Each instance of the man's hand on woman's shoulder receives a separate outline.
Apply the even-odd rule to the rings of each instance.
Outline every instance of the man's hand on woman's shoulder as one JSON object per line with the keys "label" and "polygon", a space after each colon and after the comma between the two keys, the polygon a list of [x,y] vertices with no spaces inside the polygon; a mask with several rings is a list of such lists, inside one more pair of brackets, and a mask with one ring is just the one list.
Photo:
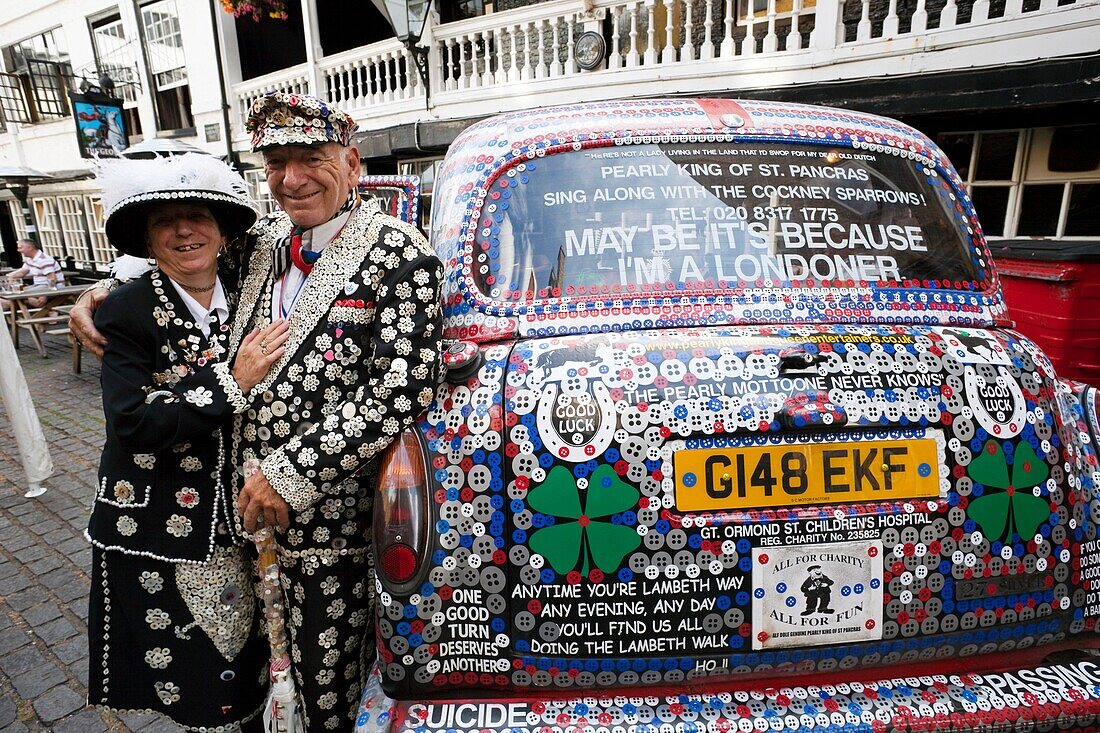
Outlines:
{"label": "man's hand on woman's shoulder", "polygon": [[112,279],[106,279],[98,282],[83,293],[70,311],[69,328],[73,335],[82,346],[98,358],[102,359],[104,348],[107,342],[103,335],[95,328],[94,317],[95,312],[111,291],[119,283]]}

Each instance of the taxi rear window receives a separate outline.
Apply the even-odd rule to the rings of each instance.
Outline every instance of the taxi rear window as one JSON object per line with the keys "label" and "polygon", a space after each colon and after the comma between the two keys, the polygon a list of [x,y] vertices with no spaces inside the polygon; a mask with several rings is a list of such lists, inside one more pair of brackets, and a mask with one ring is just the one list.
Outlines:
{"label": "taxi rear window", "polygon": [[897,154],[809,144],[721,143],[651,143],[566,151],[514,165],[492,183],[478,230],[473,274],[481,292],[493,300],[518,301],[612,293],[696,289],[874,286],[976,288],[984,270],[971,245],[965,215],[943,178],[921,161]]}

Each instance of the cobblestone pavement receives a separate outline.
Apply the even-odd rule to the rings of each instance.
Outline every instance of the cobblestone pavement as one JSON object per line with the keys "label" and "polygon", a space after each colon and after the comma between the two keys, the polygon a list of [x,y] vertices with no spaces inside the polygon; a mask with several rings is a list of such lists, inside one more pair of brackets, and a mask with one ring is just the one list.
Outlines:
{"label": "cobblestone pavement", "polygon": [[61,338],[46,336],[48,358],[43,359],[25,337],[18,352],[53,458],[55,475],[46,482],[47,494],[35,499],[23,499],[26,479],[19,460],[7,412],[0,408],[0,731],[55,731],[65,733],[140,731],[147,733],[179,731],[179,727],[159,715],[116,715],[86,707],[88,660],[86,631],[91,553],[84,536],[104,433],[97,361],[85,355],[82,375],[72,374],[68,342]]}

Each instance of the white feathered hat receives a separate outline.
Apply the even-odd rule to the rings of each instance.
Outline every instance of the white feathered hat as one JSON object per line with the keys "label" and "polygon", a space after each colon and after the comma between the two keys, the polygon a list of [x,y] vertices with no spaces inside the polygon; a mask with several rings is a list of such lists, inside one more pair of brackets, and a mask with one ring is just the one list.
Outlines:
{"label": "white feathered hat", "polygon": [[102,203],[106,218],[105,231],[110,242],[124,253],[141,257],[148,257],[145,235],[148,210],[158,202],[195,202],[208,206],[227,238],[232,239],[244,233],[258,218],[258,206],[249,194],[244,180],[226,164],[214,157],[195,153],[145,160],[115,160],[102,162],[95,173],[102,188]]}

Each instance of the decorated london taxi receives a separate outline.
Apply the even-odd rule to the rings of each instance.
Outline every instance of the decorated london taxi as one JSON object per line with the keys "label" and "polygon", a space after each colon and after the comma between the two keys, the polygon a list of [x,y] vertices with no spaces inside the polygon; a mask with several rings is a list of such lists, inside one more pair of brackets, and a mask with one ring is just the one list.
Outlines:
{"label": "decorated london taxi", "polygon": [[706,99],[596,103],[509,114],[474,124],[454,142],[437,177],[431,239],[447,270],[444,294],[448,374],[428,412],[384,456],[376,505],[377,665],[359,715],[359,730],[401,733],[536,732],[636,733],[774,730],[891,731],[1087,729],[1100,724],[1100,663],[1095,625],[1100,613],[1095,389],[1058,379],[1047,357],[1008,322],[997,276],[970,198],[944,154],[924,135],[896,121],[851,111],[765,102]]}

